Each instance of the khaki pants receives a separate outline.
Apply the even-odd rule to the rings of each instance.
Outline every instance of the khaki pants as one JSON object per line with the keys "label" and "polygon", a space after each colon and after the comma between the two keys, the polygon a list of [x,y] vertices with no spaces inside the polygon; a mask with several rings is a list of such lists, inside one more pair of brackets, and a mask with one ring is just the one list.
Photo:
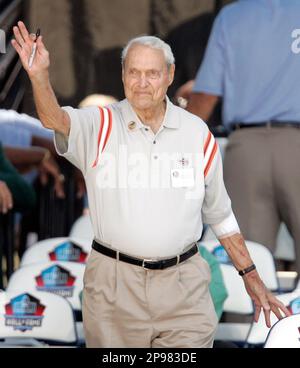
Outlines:
{"label": "khaki pants", "polygon": [[296,254],[297,270],[300,274],[300,167],[299,163],[300,151],[300,129],[288,127],[260,128],[246,128],[236,131],[230,135],[225,155],[224,166],[224,181],[232,202],[232,206],[243,234],[246,239],[258,242],[268,247],[271,251],[275,250],[277,235],[281,221],[285,222],[295,241],[296,247]]}
{"label": "khaki pants", "polygon": [[210,271],[207,262],[198,254],[176,266],[161,270],[149,270],[110,258],[92,250],[87,265],[84,277],[83,308],[83,321],[87,347],[100,348],[113,348],[117,347],[136,348],[156,348],[160,347],[171,348],[189,348],[212,347],[214,335],[217,323],[217,318],[208,288],[210,280]]}

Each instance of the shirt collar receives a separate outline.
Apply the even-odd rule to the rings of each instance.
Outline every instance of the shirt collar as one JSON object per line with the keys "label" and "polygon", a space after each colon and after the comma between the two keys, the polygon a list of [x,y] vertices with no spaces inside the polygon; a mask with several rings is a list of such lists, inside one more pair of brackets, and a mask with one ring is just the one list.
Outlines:
{"label": "shirt collar", "polygon": [[176,107],[169,99],[167,95],[166,97],[166,103],[167,101],[166,111],[164,119],[163,124],[164,127],[173,129],[177,129],[180,127],[180,123],[178,111],[178,107]]}
{"label": "shirt collar", "polygon": [[[121,106],[121,111],[126,125],[128,130],[132,132],[145,127],[145,126],[140,120],[133,108],[127,99],[125,99],[120,102]],[[166,96],[166,111],[164,119],[162,123],[164,127],[173,129],[177,129],[180,127],[180,123],[176,106],[169,100],[168,96]]]}

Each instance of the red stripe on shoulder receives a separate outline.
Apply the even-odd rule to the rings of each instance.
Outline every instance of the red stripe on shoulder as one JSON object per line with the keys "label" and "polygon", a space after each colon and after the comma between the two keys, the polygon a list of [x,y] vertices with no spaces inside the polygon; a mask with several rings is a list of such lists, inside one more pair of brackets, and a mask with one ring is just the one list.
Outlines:
{"label": "red stripe on shoulder", "polygon": [[206,177],[210,168],[217,151],[217,143],[216,141],[213,147],[213,149],[210,156],[209,161],[208,161],[204,171],[204,177]]}
{"label": "red stripe on shoulder", "polygon": [[104,151],[106,145],[111,133],[112,127],[112,114],[110,109],[108,107],[107,109],[109,117],[108,124],[109,124],[108,127],[104,143],[103,147],[102,152]]}
{"label": "red stripe on shoulder", "polygon": [[97,153],[96,158],[92,166],[93,167],[95,167],[97,164],[99,156],[99,147],[103,130],[104,122],[104,113],[102,108],[100,107],[98,107],[100,112],[100,125],[98,134],[97,147]]}
{"label": "red stripe on shoulder", "polygon": [[208,137],[206,139],[204,146],[204,157],[206,153],[210,142],[212,137],[212,134],[209,130]]}

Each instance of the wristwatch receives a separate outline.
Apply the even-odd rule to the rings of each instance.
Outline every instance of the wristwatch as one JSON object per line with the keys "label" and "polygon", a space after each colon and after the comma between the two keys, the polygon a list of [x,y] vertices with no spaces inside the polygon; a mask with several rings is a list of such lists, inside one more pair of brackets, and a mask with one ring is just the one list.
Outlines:
{"label": "wristwatch", "polygon": [[252,264],[252,265],[242,270],[238,271],[238,274],[241,276],[243,276],[248,273],[256,269],[256,268],[255,264]]}

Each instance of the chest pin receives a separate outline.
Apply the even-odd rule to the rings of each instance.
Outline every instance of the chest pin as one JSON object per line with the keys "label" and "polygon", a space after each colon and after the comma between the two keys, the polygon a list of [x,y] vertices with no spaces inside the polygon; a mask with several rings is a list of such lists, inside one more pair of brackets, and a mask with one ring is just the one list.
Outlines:
{"label": "chest pin", "polygon": [[136,127],[136,123],[133,121],[132,121],[128,124],[128,128],[131,130],[134,130]]}

